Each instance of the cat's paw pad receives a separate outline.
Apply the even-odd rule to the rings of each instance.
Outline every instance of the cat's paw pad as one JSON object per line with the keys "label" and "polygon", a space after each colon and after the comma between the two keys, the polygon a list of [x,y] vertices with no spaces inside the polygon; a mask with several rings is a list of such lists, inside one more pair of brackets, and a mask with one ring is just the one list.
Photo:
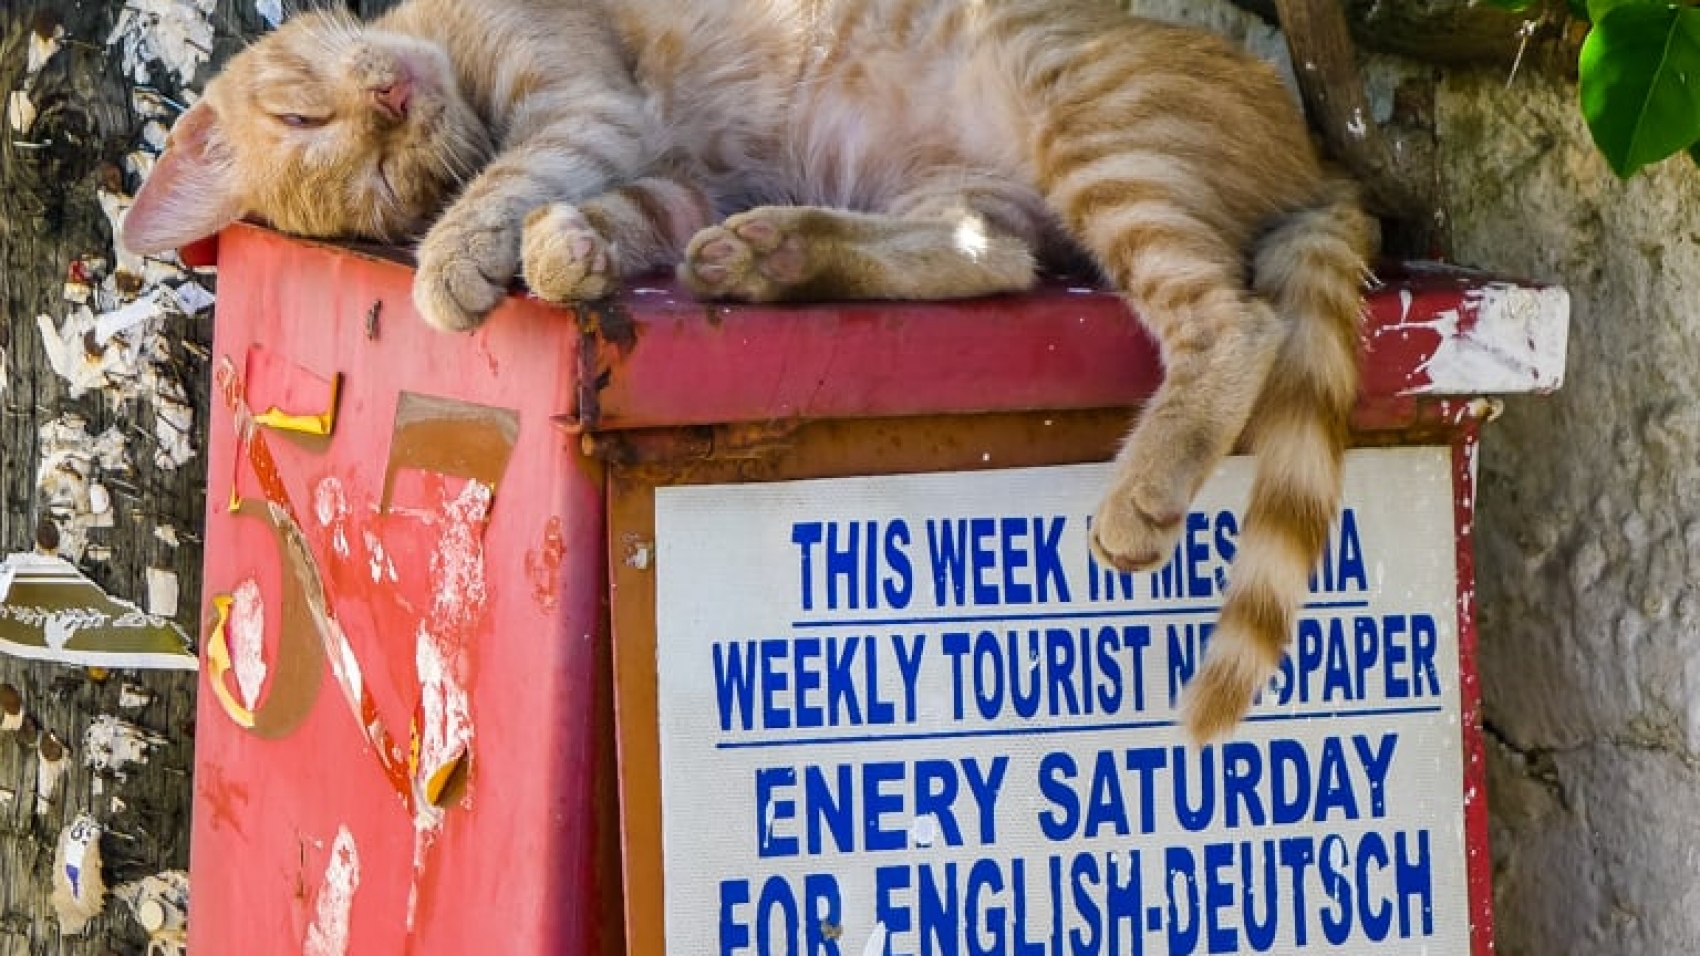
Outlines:
{"label": "cat's paw pad", "polygon": [[556,203],[537,209],[529,215],[524,226],[521,254],[525,281],[535,294],[550,301],[565,302],[600,299],[612,294],[617,283],[613,248],[589,223],[577,208],[569,204]]}
{"label": "cat's paw pad", "polygon": [[428,233],[418,249],[418,263],[413,288],[414,303],[427,322],[438,329],[455,331],[475,328],[507,295],[518,266],[519,235],[512,229],[457,228],[446,221]]}
{"label": "cat's paw pad", "polygon": [[785,210],[762,208],[731,217],[721,224],[701,230],[689,243],[679,275],[702,298],[770,301],[784,297],[784,291],[809,279],[810,265],[807,244],[801,231],[786,222]]}
{"label": "cat's paw pad", "polygon": [[1097,563],[1124,573],[1151,570],[1159,567],[1168,560],[1182,532],[1189,500],[1171,490],[1135,478],[1117,483],[1104,498],[1092,520],[1089,543]]}

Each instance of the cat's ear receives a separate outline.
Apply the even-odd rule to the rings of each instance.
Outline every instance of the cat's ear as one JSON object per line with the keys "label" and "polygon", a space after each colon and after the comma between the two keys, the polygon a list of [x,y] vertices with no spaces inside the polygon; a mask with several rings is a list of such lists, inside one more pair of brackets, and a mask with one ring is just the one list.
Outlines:
{"label": "cat's ear", "polygon": [[170,132],[167,149],[161,154],[122,222],[121,244],[133,253],[146,254],[173,249],[214,233],[244,214],[236,188],[235,175],[219,115],[204,99],[180,116]]}

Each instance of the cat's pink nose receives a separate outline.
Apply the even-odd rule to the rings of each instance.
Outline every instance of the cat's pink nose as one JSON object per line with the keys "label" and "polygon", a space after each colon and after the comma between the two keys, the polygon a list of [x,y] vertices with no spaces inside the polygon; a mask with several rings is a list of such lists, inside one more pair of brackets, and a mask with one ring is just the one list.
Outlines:
{"label": "cat's pink nose", "polygon": [[387,86],[371,88],[371,91],[375,105],[393,120],[405,117],[413,89],[412,79],[404,76],[397,79]]}

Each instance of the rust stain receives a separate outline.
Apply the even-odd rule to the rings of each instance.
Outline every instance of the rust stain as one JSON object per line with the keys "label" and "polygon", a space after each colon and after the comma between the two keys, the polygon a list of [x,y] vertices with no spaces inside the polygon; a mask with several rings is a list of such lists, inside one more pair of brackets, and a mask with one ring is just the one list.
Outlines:
{"label": "rust stain", "polygon": [[525,570],[527,579],[531,585],[533,598],[543,611],[552,612],[557,606],[561,582],[560,571],[564,557],[564,541],[560,516],[552,516],[544,526],[540,543],[536,548],[528,549],[525,560]]}
{"label": "rust stain", "polygon": [[576,307],[576,317],[582,334],[612,345],[623,356],[629,354],[637,345],[637,326],[628,310],[617,301],[581,303]]}

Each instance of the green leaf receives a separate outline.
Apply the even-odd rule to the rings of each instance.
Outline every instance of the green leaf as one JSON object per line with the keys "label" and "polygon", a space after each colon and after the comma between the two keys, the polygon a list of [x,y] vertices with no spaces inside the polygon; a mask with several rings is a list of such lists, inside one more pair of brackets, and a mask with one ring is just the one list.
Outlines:
{"label": "green leaf", "polygon": [[1663,10],[1673,5],[1667,0],[1584,0],[1585,14],[1592,23],[1598,23],[1615,8],[1628,4]]}
{"label": "green leaf", "polygon": [[1700,141],[1689,147],[1688,151],[1690,158],[1694,161],[1697,166],[1700,166]]}
{"label": "green leaf", "polygon": [[1661,160],[1700,141],[1700,9],[1659,3],[1621,2],[1595,23],[1583,46],[1580,59],[1580,89],[1582,109],[1596,143],[1616,174],[1626,179],[1644,166]]}

